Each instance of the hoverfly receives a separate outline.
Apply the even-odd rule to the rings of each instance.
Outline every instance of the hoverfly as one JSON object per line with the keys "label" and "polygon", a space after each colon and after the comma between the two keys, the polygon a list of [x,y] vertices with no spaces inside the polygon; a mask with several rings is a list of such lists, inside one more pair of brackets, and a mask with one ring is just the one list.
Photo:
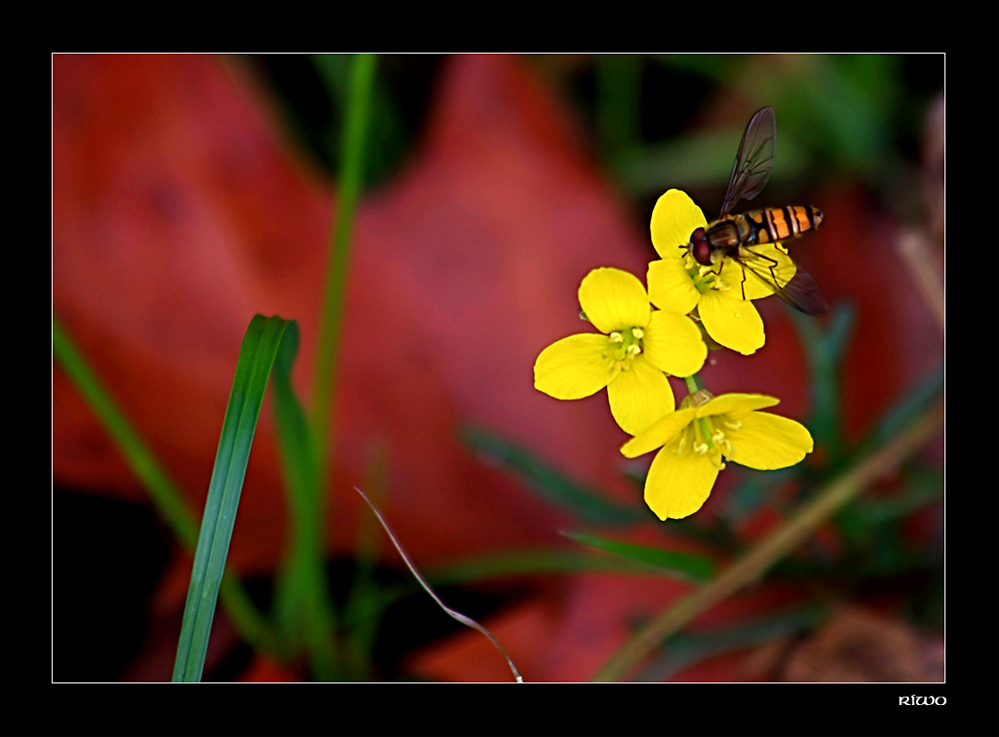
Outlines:
{"label": "hoverfly", "polygon": [[781,284],[776,270],[777,260],[750,250],[754,246],[797,238],[818,227],[823,219],[823,212],[812,206],[794,206],[759,208],[740,214],[728,214],[732,207],[741,199],[751,200],[757,196],[769,179],[774,165],[776,140],[775,114],[771,107],[764,107],[751,118],[742,138],[719,217],[704,228],[696,228],[685,247],[698,264],[708,266],[717,263],[719,276],[727,258],[737,262],[743,269],[743,299],[747,272],[771,287],[777,296],[805,314],[818,315],[828,313],[827,302],[812,276],[797,264],[793,278]]}

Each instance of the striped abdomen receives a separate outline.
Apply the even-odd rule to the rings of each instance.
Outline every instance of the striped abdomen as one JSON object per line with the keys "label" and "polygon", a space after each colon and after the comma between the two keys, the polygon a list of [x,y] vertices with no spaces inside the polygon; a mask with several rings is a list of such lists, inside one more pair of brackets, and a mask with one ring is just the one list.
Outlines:
{"label": "striped abdomen", "polygon": [[787,206],[762,208],[735,215],[726,215],[710,224],[707,230],[707,239],[713,248],[732,248],[738,246],[750,246],[792,239],[818,227],[823,219],[823,212],[812,206]]}

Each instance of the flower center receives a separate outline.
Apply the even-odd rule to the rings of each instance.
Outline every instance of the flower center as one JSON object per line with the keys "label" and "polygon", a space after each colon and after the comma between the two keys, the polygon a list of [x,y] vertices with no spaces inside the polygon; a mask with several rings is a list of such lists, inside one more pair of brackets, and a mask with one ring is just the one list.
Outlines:
{"label": "flower center", "polygon": [[704,294],[713,289],[724,291],[730,290],[731,286],[720,278],[721,272],[729,263],[727,259],[718,259],[710,266],[701,265],[691,260],[692,265],[687,269],[695,287],[699,293]]}
{"label": "flower center", "polygon": [[[725,468],[723,458],[731,458],[734,453],[733,437],[742,427],[742,422],[729,420],[725,414],[705,417],[697,418],[685,427],[677,440],[673,442],[671,449],[674,454],[682,456],[691,451],[701,456],[706,456],[713,465],[720,470]],[[699,402],[695,399],[691,404],[698,407]]]}
{"label": "flower center", "polygon": [[608,348],[603,353],[604,359],[611,355],[615,361],[622,364],[622,370],[629,370],[631,361],[634,357],[642,353],[644,333],[643,329],[638,327],[632,327],[624,330],[611,332],[608,337]]}

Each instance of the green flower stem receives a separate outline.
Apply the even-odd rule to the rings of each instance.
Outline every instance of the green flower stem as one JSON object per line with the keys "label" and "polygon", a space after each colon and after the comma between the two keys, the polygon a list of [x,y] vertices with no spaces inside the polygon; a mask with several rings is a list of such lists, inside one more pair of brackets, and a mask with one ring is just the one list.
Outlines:
{"label": "green flower stem", "polygon": [[361,189],[363,153],[367,130],[372,86],[377,59],[374,55],[360,54],[355,57],[351,71],[346,123],[343,130],[342,145],[343,152],[336,209],[336,222],[332,234],[323,308],[321,314],[313,388],[313,402],[312,423],[318,457],[318,476],[320,487],[324,489],[328,471],[329,428],[332,411],[332,391],[336,377],[336,356],[341,324],[343,301],[356,203]]}
{"label": "green flower stem", "polygon": [[754,547],[711,582],[682,599],[659,615],[612,657],[594,677],[594,681],[614,681],[625,677],[655,648],[695,617],[762,576],[770,566],[797,547],[837,510],[861,492],[870,484],[893,469],[932,438],[943,426],[943,405],[941,400],[915,422],[818,492],[814,498],[804,504],[777,530]]}
{"label": "green flower stem", "polygon": [[698,378],[696,374],[684,378],[689,394],[694,394],[702,388],[699,384]]}
{"label": "green flower stem", "polygon": [[[185,550],[193,555],[197,544],[199,527],[196,516],[191,512],[176,484],[172,481],[94,373],[57,318],[53,315],[53,346],[54,356],[103,426],[135,475],[147,490],[153,503]],[[255,608],[239,581],[227,573],[223,578],[220,593],[220,597],[227,614],[242,637],[255,648],[275,653],[277,649],[275,638],[268,623]]]}

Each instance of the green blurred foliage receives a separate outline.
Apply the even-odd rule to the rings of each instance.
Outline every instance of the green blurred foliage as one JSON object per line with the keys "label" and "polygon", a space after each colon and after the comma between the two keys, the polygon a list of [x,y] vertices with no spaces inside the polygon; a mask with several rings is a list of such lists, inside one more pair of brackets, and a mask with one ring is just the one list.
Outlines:
{"label": "green blurred foliage", "polygon": [[[933,98],[943,92],[943,56],[939,54],[909,55],[722,55],[596,56],[591,63],[574,65],[560,79],[573,103],[594,133],[595,148],[606,169],[625,193],[637,198],[656,197],[668,188],[702,189],[708,201],[720,202],[741,133],[752,112],[768,104],[776,110],[778,123],[778,163],[771,181],[780,187],[844,176],[864,182],[877,195],[891,199],[898,178],[908,176],[916,165],[923,118]],[[909,203],[896,203],[904,215]]]}

